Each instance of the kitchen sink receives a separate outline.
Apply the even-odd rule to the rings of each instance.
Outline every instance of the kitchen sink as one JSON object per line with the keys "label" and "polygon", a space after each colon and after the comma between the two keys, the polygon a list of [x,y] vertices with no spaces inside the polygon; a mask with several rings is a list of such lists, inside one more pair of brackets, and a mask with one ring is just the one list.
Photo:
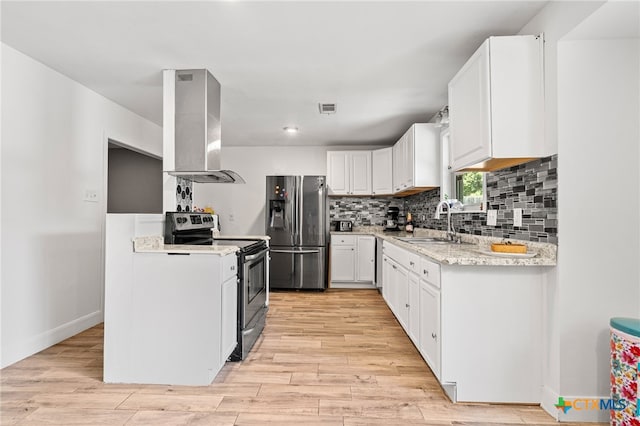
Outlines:
{"label": "kitchen sink", "polygon": [[401,241],[409,243],[413,245],[427,247],[431,245],[442,245],[461,244],[468,245],[473,243],[463,242],[458,243],[445,239],[441,238],[423,237],[394,237]]}
{"label": "kitchen sink", "polygon": [[448,240],[440,239],[441,238],[421,237],[395,237],[395,238],[404,242],[415,243],[439,242],[448,242]]}

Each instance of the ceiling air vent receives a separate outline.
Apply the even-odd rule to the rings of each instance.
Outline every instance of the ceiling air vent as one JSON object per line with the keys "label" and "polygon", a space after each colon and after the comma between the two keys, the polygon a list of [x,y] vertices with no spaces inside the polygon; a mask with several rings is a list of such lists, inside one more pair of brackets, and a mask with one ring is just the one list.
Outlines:
{"label": "ceiling air vent", "polygon": [[319,103],[319,112],[322,114],[332,114],[336,113],[337,107],[338,106],[334,103]]}

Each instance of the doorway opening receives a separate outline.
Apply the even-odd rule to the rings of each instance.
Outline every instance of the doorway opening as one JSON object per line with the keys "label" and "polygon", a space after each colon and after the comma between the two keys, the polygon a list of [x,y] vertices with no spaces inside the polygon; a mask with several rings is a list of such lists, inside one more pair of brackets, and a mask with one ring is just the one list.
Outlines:
{"label": "doorway opening", "polygon": [[109,138],[108,142],[107,169],[107,213],[162,213],[163,207],[163,186],[162,159],[148,154],[134,150]]}

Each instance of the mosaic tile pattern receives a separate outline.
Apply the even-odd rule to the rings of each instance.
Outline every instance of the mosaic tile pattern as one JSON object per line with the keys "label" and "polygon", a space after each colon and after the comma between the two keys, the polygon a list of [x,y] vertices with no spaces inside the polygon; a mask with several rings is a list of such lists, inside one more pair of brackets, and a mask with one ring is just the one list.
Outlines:
{"label": "mosaic tile pattern", "polygon": [[193,198],[193,183],[190,181],[180,177],[176,177],[176,211],[181,212],[185,211],[188,212],[193,210],[192,200]]}
{"label": "mosaic tile pattern", "polygon": [[403,200],[399,198],[388,197],[380,198],[352,197],[341,197],[337,198],[331,197],[329,200],[329,215],[331,221],[338,220],[351,220],[355,226],[364,226],[375,225],[384,226],[388,207],[393,206],[398,207],[400,211],[400,217],[404,217],[405,213]]}
{"label": "mosaic tile pattern", "polygon": [[[477,213],[456,214],[451,217],[456,231],[469,234],[558,244],[557,197],[557,154],[524,164],[487,174],[487,200],[489,208],[497,211],[497,226],[486,226],[486,213]],[[412,213],[417,226],[427,228],[445,230],[446,220],[434,220],[435,208],[440,198],[440,191],[436,190],[410,196],[405,199],[405,210]],[[513,227],[513,208],[523,208],[523,227]]]}

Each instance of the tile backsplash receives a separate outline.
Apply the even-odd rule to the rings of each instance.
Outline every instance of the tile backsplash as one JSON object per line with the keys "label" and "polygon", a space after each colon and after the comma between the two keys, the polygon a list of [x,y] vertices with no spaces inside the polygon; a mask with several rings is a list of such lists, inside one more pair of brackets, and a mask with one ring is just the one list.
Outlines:
{"label": "tile backsplash", "polygon": [[329,200],[329,210],[330,220],[351,220],[355,226],[383,225],[385,223],[387,207],[394,206],[399,208],[401,217],[405,216],[404,207],[404,201],[400,198],[387,197],[381,198],[353,197],[343,197],[337,198],[331,197]]}
{"label": "tile backsplash", "polygon": [[[497,226],[486,226],[486,213],[460,213],[452,215],[452,221],[457,232],[469,234],[530,241],[558,243],[557,204],[557,154],[517,166],[487,174],[487,196],[488,208],[497,210]],[[355,226],[380,225],[384,223],[386,210],[390,206],[400,207],[401,222],[408,212],[411,212],[416,226],[441,230],[446,230],[446,219],[434,220],[435,208],[440,199],[439,188],[404,198],[372,198],[352,197],[330,198],[330,220],[352,220]],[[523,208],[523,223],[521,227],[513,227],[513,208]]]}
{"label": "tile backsplash", "polygon": [[176,211],[181,212],[188,212],[193,210],[192,200],[193,198],[193,183],[190,181],[180,177],[176,177]]}

